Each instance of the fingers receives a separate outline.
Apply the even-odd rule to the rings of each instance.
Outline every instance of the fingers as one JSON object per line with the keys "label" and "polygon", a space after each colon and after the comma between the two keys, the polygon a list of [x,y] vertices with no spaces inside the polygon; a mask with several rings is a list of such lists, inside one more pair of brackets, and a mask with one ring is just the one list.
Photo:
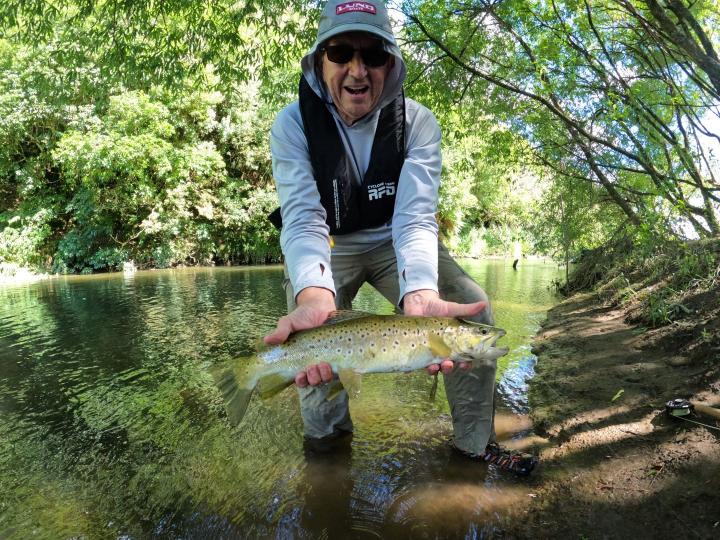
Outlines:
{"label": "fingers", "polygon": [[[464,304],[442,300],[442,299],[428,295],[417,294],[427,292],[425,291],[417,291],[404,296],[404,311],[405,315],[419,316],[460,317],[470,317],[480,314],[487,306],[487,302],[481,301],[468,304]],[[438,294],[433,291],[428,291],[436,295]]]}
{"label": "fingers", "polygon": [[308,386],[308,381],[307,374],[304,370],[295,375],[295,382],[296,386],[300,388],[304,388]]}
{"label": "fingers", "polygon": [[320,326],[325,322],[330,312],[328,309],[316,307],[312,305],[300,305],[287,315],[280,318],[277,323],[276,329],[262,339],[266,345],[277,345],[285,342],[291,333]]}
{"label": "fingers", "polygon": [[288,316],[284,316],[279,319],[275,330],[270,334],[263,338],[264,343],[268,345],[277,345],[282,343],[287,340],[288,337],[293,330],[293,326]]}
{"label": "fingers", "polygon": [[437,375],[437,374],[440,370],[440,365],[438,364],[430,364],[430,365],[426,367],[426,372],[427,370],[428,375]]}
{"label": "fingers", "polygon": [[447,307],[448,315],[452,317],[469,317],[477,315],[487,307],[487,302],[481,301],[475,303],[465,304],[454,303],[452,302],[447,302]]}
{"label": "fingers", "polygon": [[444,359],[440,364],[440,369],[442,373],[446,375],[452,373],[454,367],[454,363],[450,360],[448,359]]}
{"label": "fingers", "polygon": [[322,362],[308,366],[305,371],[299,372],[295,377],[295,383],[298,387],[303,388],[309,386],[317,386],[332,381],[334,377],[330,364],[323,362]]}
{"label": "fingers", "polygon": [[[444,359],[441,363],[437,364],[432,364],[426,367],[427,375],[435,375],[441,372],[446,375],[452,373],[455,367],[455,363],[449,359]],[[473,367],[471,362],[462,361],[457,363],[457,367],[462,370],[467,371]]]}

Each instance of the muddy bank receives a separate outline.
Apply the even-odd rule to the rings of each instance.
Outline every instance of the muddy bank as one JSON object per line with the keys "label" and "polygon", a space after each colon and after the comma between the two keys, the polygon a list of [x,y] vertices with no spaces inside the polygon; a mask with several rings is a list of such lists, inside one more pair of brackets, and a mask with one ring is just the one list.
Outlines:
{"label": "muddy bank", "polygon": [[663,405],[676,396],[720,407],[720,349],[716,340],[720,300],[716,291],[685,299],[691,317],[654,330],[632,323],[632,309],[607,306],[594,294],[577,295],[553,308],[532,346],[538,357],[535,377],[530,383],[530,402],[535,432],[548,440],[540,444],[541,467],[529,481],[532,490],[524,507],[513,512],[502,523],[503,538],[720,538],[720,420],[698,415],[689,418],[705,426],[666,416]]}

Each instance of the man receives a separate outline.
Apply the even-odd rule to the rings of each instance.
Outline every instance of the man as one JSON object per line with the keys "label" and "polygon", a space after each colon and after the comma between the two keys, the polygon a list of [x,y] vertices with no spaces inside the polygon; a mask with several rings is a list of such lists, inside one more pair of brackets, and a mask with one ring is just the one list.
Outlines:
{"label": "man", "polygon": [[[356,2],[329,0],[322,13],[317,40],[301,62],[303,72],[298,100],[280,112],[270,132],[273,170],[281,205],[281,243],[286,262],[286,288],[289,314],[278,321],[276,330],[264,338],[267,344],[281,343],[294,331],[320,326],[335,309],[349,309],[360,286],[367,281],[407,315],[462,317],[493,325],[493,318],[485,293],[452,259],[438,240],[436,214],[441,167],[439,124],[429,110],[404,96],[401,87],[407,71],[394,37],[386,9],[380,1]],[[492,443],[495,362],[464,364],[454,371],[450,359],[427,369],[432,374],[442,370],[453,417],[454,446],[464,454],[499,463],[518,472],[531,469],[534,463],[505,452]],[[352,430],[346,391],[328,401],[339,385],[328,364],[321,359],[296,376],[306,437],[312,439],[330,439]]]}

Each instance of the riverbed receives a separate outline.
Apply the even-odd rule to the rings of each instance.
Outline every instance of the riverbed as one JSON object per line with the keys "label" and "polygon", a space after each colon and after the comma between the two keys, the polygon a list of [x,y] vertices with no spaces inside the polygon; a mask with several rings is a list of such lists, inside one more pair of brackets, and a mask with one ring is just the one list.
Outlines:
{"label": "riverbed", "polygon": [[[492,533],[505,507],[529,495],[527,484],[480,464],[461,459],[450,451],[450,413],[441,382],[435,400],[429,398],[433,380],[422,372],[365,376],[359,396],[350,403],[356,432],[347,446],[320,460],[304,448],[297,398],[292,388],[266,403],[254,397],[242,425],[234,428],[227,423],[222,399],[210,373],[212,367],[251,353],[285,310],[281,267],[238,267],[171,270],[70,277],[0,289],[0,537],[5,538],[266,538],[482,537]],[[553,263],[522,262],[514,272],[511,260],[463,261],[463,265],[492,298],[497,324],[508,332],[501,344],[511,350],[498,364],[498,437],[512,444],[529,435],[527,384],[534,374],[535,359],[529,344],[547,310],[556,302],[550,283],[560,274]],[[393,307],[368,286],[360,291],[354,309],[391,314]]]}

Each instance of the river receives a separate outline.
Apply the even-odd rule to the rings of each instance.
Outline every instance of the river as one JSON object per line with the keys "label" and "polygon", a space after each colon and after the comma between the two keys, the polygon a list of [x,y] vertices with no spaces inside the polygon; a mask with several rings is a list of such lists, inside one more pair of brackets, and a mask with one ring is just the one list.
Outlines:
{"label": "river", "polygon": [[[505,505],[523,488],[521,481],[455,455],[449,450],[450,414],[441,382],[435,400],[428,399],[433,380],[423,372],[364,376],[361,393],[350,405],[356,431],[348,446],[324,457],[309,453],[304,448],[296,394],[291,388],[266,403],[255,397],[242,424],[234,429],[226,421],[222,400],[210,373],[212,366],[249,354],[285,311],[279,266],[171,270],[61,278],[0,289],[0,538],[454,538],[487,536]],[[512,422],[528,411],[526,388],[535,366],[529,342],[555,298],[549,285],[560,274],[554,263],[523,261],[515,272],[510,261],[461,262],[492,298],[497,324],[508,331],[501,344],[511,349],[498,368],[498,416]],[[360,292],[354,309],[391,314],[392,306],[366,285]],[[521,421],[506,437],[523,437]]]}

